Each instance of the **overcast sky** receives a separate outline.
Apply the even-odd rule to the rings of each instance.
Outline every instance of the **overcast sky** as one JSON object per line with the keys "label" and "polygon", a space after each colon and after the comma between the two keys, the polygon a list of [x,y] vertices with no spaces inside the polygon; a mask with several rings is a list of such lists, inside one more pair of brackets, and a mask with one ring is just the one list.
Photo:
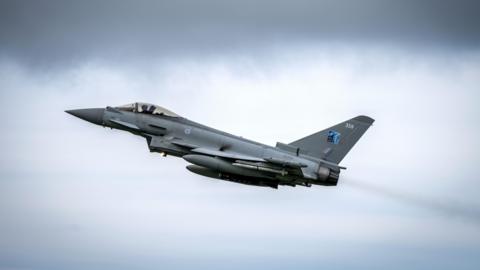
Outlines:
{"label": "overcast sky", "polygon": [[[57,1],[0,1],[0,112],[2,116],[0,144],[0,269],[316,269],[320,268],[337,269],[478,269],[480,265],[479,129],[480,117],[480,7],[477,1],[382,1],[378,0],[296,1]],[[276,190],[207,179],[185,170],[185,160],[149,153],[145,140],[128,134],[95,126],[64,113],[66,109],[118,105],[141,100],[162,105],[192,120],[274,146],[277,141],[287,143],[362,113],[377,120],[341,164],[349,168],[342,172],[338,187],[282,187]]]}

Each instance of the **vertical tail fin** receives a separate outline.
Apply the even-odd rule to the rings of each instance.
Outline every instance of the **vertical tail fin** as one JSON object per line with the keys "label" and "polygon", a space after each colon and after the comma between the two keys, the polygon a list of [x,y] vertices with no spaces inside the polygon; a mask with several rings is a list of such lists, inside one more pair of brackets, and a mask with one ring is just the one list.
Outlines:
{"label": "vertical tail fin", "polygon": [[300,148],[308,155],[327,160],[339,164],[341,161],[360,138],[373,123],[375,120],[367,116],[358,116],[351,119],[326,129],[290,143],[292,145]]}

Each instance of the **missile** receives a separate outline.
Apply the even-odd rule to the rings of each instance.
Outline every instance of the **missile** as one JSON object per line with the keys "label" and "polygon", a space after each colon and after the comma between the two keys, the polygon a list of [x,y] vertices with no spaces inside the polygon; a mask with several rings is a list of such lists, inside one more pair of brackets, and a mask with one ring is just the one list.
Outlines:
{"label": "missile", "polygon": [[261,171],[252,170],[233,165],[229,162],[220,158],[202,155],[198,155],[192,154],[194,155],[184,155],[183,159],[190,163],[203,167],[219,172],[237,175],[241,175],[249,177],[262,177],[264,178],[269,176],[260,172]]}
{"label": "missile", "polygon": [[270,187],[276,189],[278,188],[278,183],[272,182],[268,182],[255,178],[250,178],[243,176],[239,176],[224,174],[220,172],[207,168],[196,165],[188,165],[186,168],[191,172],[202,176],[233,182],[248,185],[266,187]]}

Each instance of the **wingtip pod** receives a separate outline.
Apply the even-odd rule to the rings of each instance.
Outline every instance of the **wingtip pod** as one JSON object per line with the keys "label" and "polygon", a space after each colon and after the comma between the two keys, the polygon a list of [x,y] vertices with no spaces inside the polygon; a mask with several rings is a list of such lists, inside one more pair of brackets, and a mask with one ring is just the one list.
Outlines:
{"label": "wingtip pod", "polygon": [[371,125],[373,124],[375,120],[372,118],[368,116],[362,115],[360,115],[352,119],[353,120],[366,124]]}

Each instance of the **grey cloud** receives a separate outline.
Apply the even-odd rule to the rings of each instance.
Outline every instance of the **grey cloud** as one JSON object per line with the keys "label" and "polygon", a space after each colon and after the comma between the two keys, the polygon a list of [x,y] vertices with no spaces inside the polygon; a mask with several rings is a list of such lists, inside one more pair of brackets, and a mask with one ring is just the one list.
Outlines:
{"label": "grey cloud", "polygon": [[477,48],[480,40],[478,11],[480,6],[477,1],[464,0],[460,1],[382,1],[378,0],[356,1],[352,0],[330,1],[312,1],[308,0],[292,1],[218,1],[214,0],[200,1],[147,1],[68,1],[46,0],[41,1],[3,1],[0,5],[0,52],[5,56],[46,64],[50,63],[79,61],[85,58],[105,58],[109,59],[166,57],[172,54],[211,54],[220,51],[249,51],[265,47],[305,41],[334,42],[386,43],[396,46],[410,46],[430,48]]}
{"label": "grey cloud", "polygon": [[[416,194],[444,202],[456,201],[478,203],[478,126],[478,99],[479,71],[478,56],[451,60],[421,59],[414,55],[396,54],[390,50],[369,53],[313,50],[306,52],[293,47],[269,61],[228,58],[199,62],[191,60],[173,62],[154,70],[132,71],[131,67],[91,63],[54,72],[36,72],[15,63],[0,63],[0,113],[4,116],[0,139],[0,269],[182,269],[200,268],[217,269],[317,269],[323,267],[337,269],[403,268],[413,261],[412,269],[477,269],[480,233],[478,224],[466,219],[451,218],[452,208],[419,200]],[[132,100],[143,100],[159,103],[190,119],[265,143],[288,142],[362,112],[376,118],[375,125],[342,163],[350,168],[342,173],[341,184],[335,188],[286,188],[271,190],[206,179],[189,173],[182,159],[162,158],[148,151],[144,140],[119,131],[103,129],[78,120],[64,113],[64,109],[122,104]],[[373,191],[408,204],[382,198],[345,183],[350,179],[376,184]]]}
{"label": "grey cloud", "polygon": [[[0,142],[0,269],[225,269],[317,269],[322,267],[332,269],[405,269],[479,269],[480,231],[476,220],[479,201],[478,165],[480,158],[478,134],[480,67],[475,3],[448,4],[439,1],[397,2],[307,2],[202,2],[126,2],[2,1],[0,8],[0,71],[0,112],[3,116]],[[186,171],[183,159],[165,158],[148,152],[144,140],[122,132],[95,127],[64,114],[64,109],[122,104],[137,100],[158,103],[188,118],[242,136],[272,145],[277,141],[288,142],[360,113],[375,117],[375,125],[347,157],[340,186],[334,188],[287,188],[274,191],[202,178]],[[404,51],[407,46],[423,47],[428,51],[452,47],[448,54],[423,54],[424,50]],[[61,67],[53,70],[31,69],[39,64]],[[135,66],[132,61],[151,61],[152,66]],[[322,43],[338,42],[339,46],[326,46]],[[392,42],[396,48],[376,44]],[[79,65],[64,66],[79,60]]]}

